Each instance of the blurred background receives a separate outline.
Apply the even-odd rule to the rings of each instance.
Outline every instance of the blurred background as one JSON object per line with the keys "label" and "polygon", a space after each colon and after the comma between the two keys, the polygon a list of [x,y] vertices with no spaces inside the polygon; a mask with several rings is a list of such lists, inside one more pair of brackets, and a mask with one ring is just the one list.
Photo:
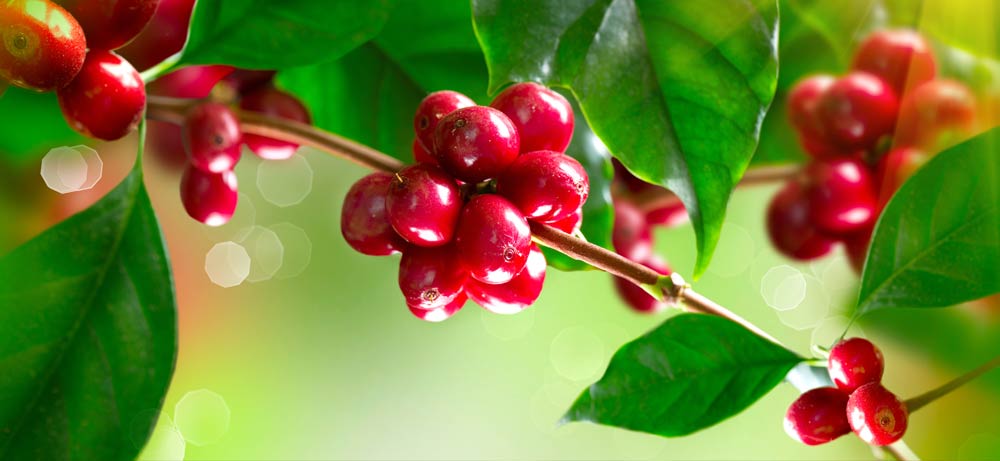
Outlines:
{"label": "blurred background", "polygon": [[[491,314],[472,304],[441,325],[422,322],[408,313],[396,284],[398,257],[372,258],[353,252],[339,235],[340,205],[349,186],[368,172],[346,161],[304,148],[288,162],[265,162],[246,154],[236,169],[241,191],[237,215],[226,225],[210,229],[186,217],[178,198],[180,151],[146,151],[145,177],[172,259],[179,310],[179,350],[177,369],[156,430],[142,458],[181,460],[267,459],[872,459],[879,456],[853,436],[809,448],[784,435],[781,417],[798,392],[784,383],[747,411],[709,429],[684,438],[670,439],[588,424],[556,426],[561,414],[585,387],[600,377],[614,350],[674,314],[635,314],[617,298],[607,273],[548,271],[545,289],[536,305],[514,317]],[[719,247],[707,274],[693,284],[698,290],[765,329],[798,353],[808,355],[814,345],[827,346],[845,330],[859,282],[842,252],[809,264],[792,263],[771,249],[764,228],[764,208],[780,185],[741,188],[733,195]],[[98,199],[124,177],[134,158],[136,137],[90,146],[94,153],[43,158],[53,148],[84,143],[59,123],[40,123],[55,106],[55,99],[11,89],[0,101],[0,122],[6,134],[29,130],[37,136],[2,136],[0,149],[0,255]],[[1000,299],[946,309],[877,311],[851,326],[850,335],[872,338],[885,352],[887,386],[905,398],[922,393],[1000,353]],[[922,410],[912,418],[905,441],[924,459],[1000,459],[1000,372],[993,372]],[[996,17],[990,2],[929,2],[919,17],[896,20],[917,25],[937,39],[957,75],[980,95],[995,96],[998,83]],[[758,159],[788,158],[796,147],[782,113],[783,91],[804,74],[842,69],[842,59],[830,46],[796,41],[782,55],[780,91],[763,133]],[[783,41],[816,17],[844,19],[848,44],[865,36],[867,22],[893,12],[879,7],[858,11],[829,4],[799,3],[782,18]],[[686,226],[656,230],[656,249],[680,274],[691,275],[694,262],[694,233]],[[984,26],[967,26],[978,6],[988,6]],[[93,181],[92,189],[62,194],[53,189],[72,190]]]}

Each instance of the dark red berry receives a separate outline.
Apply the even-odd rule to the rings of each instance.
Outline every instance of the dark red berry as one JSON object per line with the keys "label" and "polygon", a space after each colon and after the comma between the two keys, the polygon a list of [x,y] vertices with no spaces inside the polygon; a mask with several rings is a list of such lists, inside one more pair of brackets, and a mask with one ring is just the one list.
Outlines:
{"label": "dark red berry", "polygon": [[843,238],[844,243],[849,262],[852,268],[856,273],[861,274],[863,270],[873,231],[874,225],[871,225],[864,229],[848,235]]}
{"label": "dark red berry", "polygon": [[136,38],[125,47],[120,49],[120,53],[130,61],[138,70],[145,70],[163,61],[167,58],[181,51],[187,38],[188,29],[195,0],[160,0],[159,4],[149,22]]}
{"label": "dark red berry", "polygon": [[230,171],[218,173],[207,172],[189,165],[185,170],[181,180],[180,191],[181,201],[190,217],[198,221],[213,227],[222,225],[229,221],[235,211],[238,198],[236,175]]}
{"label": "dark red berry", "polygon": [[453,245],[432,248],[411,246],[405,249],[400,262],[398,280],[399,286],[409,307],[419,309],[434,309],[444,307],[452,303],[462,294],[468,273],[464,269]]}
{"label": "dark red berry", "polygon": [[272,85],[273,80],[277,72],[273,70],[257,70],[237,69],[223,80],[222,84],[226,86],[231,90],[233,94],[248,94],[258,89]]}
{"label": "dark red berry", "polygon": [[679,200],[677,203],[658,208],[650,211],[646,213],[646,220],[649,225],[662,225],[668,227],[675,227],[690,220],[685,207]]}
{"label": "dark red berry", "polygon": [[777,193],[771,201],[767,211],[767,229],[771,242],[778,251],[788,257],[799,260],[809,260],[818,258],[830,252],[835,241],[820,232],[810,219],[810,204],[804,187],[798,181],[790,181]]}
{"label": "dark red berry", "polygon": [[[263,87],[244,96],[240,102],[240,107],[244,110],[278,118],[308,124],[312,122],[308,110],[295,96],[272,87]],[[294,155],[299,146],[297,144],[253,134],[245,134],[242,141],[258,156],[267,160],[282,160],[290,158]]]}
{"label": "dark red berry", "polygon": [[828,368],[830,376],[837,387],[847,392],[851,392],[864,384],[880,382],[884,369],[884,361],[880,350],[869,341],[863,338],[850,338],[840,342],[831,349],[828,360]]}
{"label": "dark red berry", "polygon": [[964,84],[950,80],[935,80],[917,87],[904,98],[901,104],[894,142],[895,146],[914,146],[934,152],[971,134],[975,128],[977,101],[971,91]]}
{"label": "dark red berry", "polygon": [[416,245],[429,247],[444,245],[452,240],[463,204],[460,190],[453,179],[438,167],[427,164],[417,164],[403,169],[395,175],[395,181],[391,184],[386,204],[389,221],[398,234],[407,241]]}
{"label": "dark red berry", "polygon": [[589,193],[589,180],[586,172],[578,161],[566,155],[553,151],[536,151],[523,154],[516,158],[497,180],[497,193],[511,201],[519,208],[526,218],[543,223],[558,221],[570,215],[585,202]]}
{"label": "dark red berry", "polygon": [[[668,303],[656,299],[642,288],[623,278],[618,277],[614,277],[614,283],[617,293],[626,303],[631,309],[639,313],[650,314],[662,311],[669,307]],[[646,259],[642,264],[651,269],[663,275],[669,275],[672,271],[665,263],[654,255]]]}
{"label": "dark red berry", "polygon": [[808,183],[808,194],[811,219],[822,232],[833,234],[845,234],[860,230],[871,224],[875,218],[875,210],[877,203],[875,184],[868,169],[860,160],[850,159],[838,159],[826,161],[814,161],[805,167],[805,173]]}
{"label": "dark red berry", "polygon": [[217,172],[232,170],[240,158],[242,134],[239,121],[235,114],[226,105],[211,102],[197,105],[188,114],[183,125],[183,137],[191,164],[206,171]]}
{"label": "dark red berry", "polygon": [[914,148],[903,147],[890,150],[884,154],[877,163],[875,176],[877,183],[879,208],[882,208],[905,181],[917,171],[929,158],[925,153]]}
{"label": "dark red berry", "polygon": [[860,387],[850,395],[847,405],[847,416],[852,430],[865,442],[877,446],[888,445],[897,441],[904,435],[908,424],[908,411],[906,405],[895,395],[878,383],[873,382]]}
{"label": "dark red berry", "polygon": [[522,152],[545,150],[564,152],[572,137],[574,125],[574,115],[571,105],[563,96],[538,83],[529,82],[512,85],[499,94],[492,102],[490,106],[499,110],[508,116],[518,131]]}
{"label": "dark red berry", "polygon": [[799,396],[787,410],[784,421],[784,427],[787,434],[794,439],[804,444],[812,446],[826,443],[852,431],[847,419],[846,409],[849,397],[847,393],[832,387],[823,387],[810,390]]}
{"label": "dark red berry", "polygon": [[418,106],[414,118],[414,128],[417,139],[428,150],[433,149],[433,139],[435,130],[441,118],[460,108],[475,106],[475,102],[463,94],[453,91],[437,91],[424,98]]}
{"label": "dark red berry", "polygon": [[879,77],[887,83],[898,96],[904,94],[906,89],[911,88],[933,79],[936,73],[936,64],[931,48],[918,32],[905,29],[879,30],[868,36],[860,45],[855,55],[852,65],[853,69],[867,72]]}
{"label": "dark red berry", "polygon": [[582,225],[583,213],[582,206],[566,217],[558,221],[549,223],[547,224],[566,233],[573,234],[580,230]]}
{"label": "dark red berry", "polygon": [[385,172],[377,172],[368,175],[356,182],[345,196],[341,216],[341,232],[348,244],[357,251],[363,254],[375,256],[382,256],[401,252],[406,245],[390,225],[386,210],[386,201],[390,186],[396,179],[393,174]]}
{"label": "dark red berry", "polygon": [[414,138],[412,145],[412,151],[415,164],[416,163],[426,163],[430,164],[437,165],[437,161],[427,149],[422,145],[418,139]]}
{"label": "dark red berry", "polygon": [[836,78],[830,75],[821,74],[808,77],[796,83],[789,93],[787,99],[787,112],[790,123],[798,132],[800,140],[807,152],[817,158],[822,158],[839,155],[839,150],[829,145],[823,123],[820,121],[817,111],[820,98],[835,82]]}
{"label": "dark red berry", "polygon": [[895,125],[898,108],[898,100],[892,89],[879,78],[871,74],[856,71],[840,78],[825,91],[818,101],[817,114],[825,129],[827,139],[839,148],[851,151],[873,147],[882,136],[891,134]]}
{"label": "dark red berry", "polygon": [[515,314],[531,306],[540,295],[545,278],[546,262],[544,255],[536,244],[532,244],[524,268],[508,282],[500,285],[488,284],[471,279],[466,282],[465,291],[471,299],[488,311],[499,314]]}
{"label": "dark red berry", "polygon": [[88,54],[83,67],[71,83],[57,92],[58,100],[64,116],[71,127],[87,136],[104,140],[115,140],[123,137],[136,128],[142,116],[146,101],[145,87],[140,76],[130,63],[112,52],[91,50]]}
{"label": "dark red berry", "polygon": [[474,183],[495,177],[505,170],[517,157],[520,150],[518,133],[508,117],[494,108],[482,106],[474,106],[458,109],[441,119],[435,129],[433,153],[442,167],[456,178],[467,182]]}
{"label": "dark red berry", "polygon": [[7,0],[0,10],[0,78],[21,87],[38,91],[49,91],[64,87],[71,82],[80,70],[85,60],[87,45],[83,30],[77,20],[60,6],[48,0]]}
{"label": "dark red berry", "polygon": [[442,307],[431,309],[424,309],[408,306],[409,311],[417,318],[425,321],[435,323],[444,321],[451,317],[461,309],[463,308],[468,298],[465,293],[461,293],[450,303]]}
{"label": "dark red berry", "polygon": [[88,47],[93,50],[114,50],[124,45],[136,37],[147,24],[157,8],[159,0],[56,0],[78,20],[85,33]]}
{"label": "dark red berry", "polygon": [[475,195],[463,208],[455,237],[458,250],[464,264],[473,278],[484,283],[495,284],[507,283],[524,268],[531,246],[531,232],[527,221],[518,209],[508,200],[498,195],[491,194]]}
{"label": "dark red berry", "polygon": [[613,204],[615,209],[614,226],[612,236],[612,241],[615,251],[633,261],[643,261],[648,259],[652,253],[652,236],[650,227],[647,222],[645,216],[635,205],[627,201],[617,201]]}
{"label": "dark red berry", "polygon": [[234,67],[222,65],[207,65],[205,66],[192,66],[183,68],[162,76],[148,85],[147,89],[150,94],[154,94],[173,97],[199,99],[208,97],[218,82],[234,71]]}

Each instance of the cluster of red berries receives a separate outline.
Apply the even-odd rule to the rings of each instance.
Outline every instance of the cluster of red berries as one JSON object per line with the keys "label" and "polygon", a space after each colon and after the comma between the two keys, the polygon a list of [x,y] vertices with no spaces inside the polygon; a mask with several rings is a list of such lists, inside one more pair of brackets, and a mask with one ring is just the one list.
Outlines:
{"label": "cluster of red berries", "polygon": [[[612,235],[612,243],[616,252],[663,275],[668,275],[672,272],[666,261],[653,252],[653,236],[652,229],[656,226],[672,227],[686,222],[688,217],[685,207],[678,202],[643,211],[634,203],[649,195],[662,195],[663,188],[636,178],[616,158],[613,162],[615,170],[613,187],[614,205],[614,225]],[[655,298],[643,289],[624,278],[613,277],[614,285],[620,298],[634,311],[642,313],[657,313],[669,307],[666,303]]]}
{"label": "cluster of red berries", "polygon": [[879,446],[891,444],[904,436],[908,422],[908,411],[905,403],[881,384],[884,367],[883,356],[877,347],[864,338],[852,338],[839,342],[830,352],[828,363],[829,376],[837,387],[825,387],[813,389],[804,393],[789,407],[784,420],[785,430],[792,438],[808,445],[819,445],[833,440],[853,430],[867,444]]}
{"label": "cluster of red berries", "polygon": [[922,36],[912,30],[884,30],[873,33],[862,42],[854,57],[852,70],[845,76],[815,75],[798,82],[788,95],[788,115],[802,146],[811,158],[798,177],[785,185],[772,200],[767,212],[767,227],[774,246],[786,256],[800,260],[809,260],[828,254],[837,242],[844,243],[853,266],[859,271],[864,260],[873,227],[881,209],[898,187],[945,142],[970,134],[975,122],[976,100],[969,90],[960,83],[936,78],[936,63],[931,49]]}
{"label": "cluster of red berries", "polygon": [[573,110],[565,98],[542,85],[522,82],[506,89],[488,106],[478,106],[470,98],[450,90],[431,93],[418,106],[414,121],[414,157],[417,163],[394,173],[376,172],[356,182],[345,197],[341,218],[341,230],[346,241],[361,254],[380,256],[402,253],[397,281],[412,314],[424,320],[441,321],[453,316],[470,299],[493,313],[513,314],[530,306],[538,298],[544,281],[546,261],[538,246],[532,242],[529,221],[549,225],[569,233],[579,230],[582,214],[581,208],[589,193],[589,179],[581,164],[564,153],[573,134]]}
{"label": "cluster of red berries", "polygon": [[113,51],[134,39],[149,21],[160,0],[119,0],[109,7],[108,2],[96,0],[10,0],[0,10],[0,22],[4,47],[0,47],[0,78],[20,87],[37,91],[56,91],[63,115],[70,126],[87,136],[105,140],[119,139],[133,130],[140,121],[147,100],[144,85],[135,67]]}

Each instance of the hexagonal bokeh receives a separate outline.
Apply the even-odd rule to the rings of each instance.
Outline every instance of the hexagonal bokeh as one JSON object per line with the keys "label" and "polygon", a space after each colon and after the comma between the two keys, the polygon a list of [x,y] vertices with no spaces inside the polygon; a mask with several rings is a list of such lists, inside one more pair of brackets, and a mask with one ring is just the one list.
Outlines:
{"label": "hexagonal bokeh", "polygon": [[778,311],[790,310],[795,308],[806,298],[807,284],[804,274],[797,269],[788,265],[772,266],[760,280],[760,293],[766,304]]}
{"label": "hexagonal bokeh", "polygon": [[[785,310],[777,310],[777,315],[782,323],[796,330],[805,330],[817,326],[822,320],[828,316],[832,299],[830,294],[823,281],[816,277],[809,275],[804,275],[802,279],[805,283],[805,297],[793,308]],[[794,278],[794,284],[798,285],[798,279]]]}
{"label": "hexagonal bokeh", "polygon": [[86,146],[81,145],[73,147],[60,147],[50,150],[42,159],[40,174],[48,187],[60,194],[64,194],[86,190],[93,188],[101,178],[103,173],[103,163],[98,153],[94,150]]}
{"label": "hexagonal bokeh", "polygon": [[215,392],[205,389],[187,392],[176,404],[174,410],[174,423],[187,442],[198,446],[202,446],[217,442],[229,431],[231,412],[224,398]]}
{"label": "hexagonal bokeh", "polygon": [[312,190],[313,176],[313,170],[305,157],[300,154],[296,155],[286,160],[261,162],[258,166],[256,183],[262,197],[269,202],[280,207],[286,207],[298,204],[304,200]]}
{"label": "hexagonal bokeh", "polygon": [[305,230],[293,224],[285,222],[274,225],[267,228],[276,234],[283,248],[283,258],[279,269],[273,277],[280,279],[287,279],[300,275],[308,266],[311,260],[313,247],[312,242]]}
{"label": "hexagonal bokeh", "polygon": [[140,461],[183,461],[186,450],[186,444],[185,440],[171,419],[165,414],[161,413],[154,429],[148,440],[137,458]]}
{"label": "hexagonal bokeh", "polygon": [[250,282],[259,282],[272,279],[283,265],[284,259],[284,246],[281,240],[274,231],[263,226],[255,225],[240,231],[234,239],[239,242],[246,248],[250,259],[249,273],[246,280]]}
{"label": "hexagonal bokeh", "polygon": [[228,241],[217,244],[207,253],[205,263],[205,270],[211,281],[217,285],[227,288],[240,285],[249,275],[251,271],[251,259],[246,249],[236,242]]}

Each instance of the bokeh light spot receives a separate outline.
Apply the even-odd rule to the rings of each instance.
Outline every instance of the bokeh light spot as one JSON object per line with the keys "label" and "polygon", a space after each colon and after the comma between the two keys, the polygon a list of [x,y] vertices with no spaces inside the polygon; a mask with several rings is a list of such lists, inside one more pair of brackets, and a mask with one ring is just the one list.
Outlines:
{"label": "bokeh light spot", "polygon": [[93,188],[101,178],[103,173],[103,163],[98,153],[90,148],[82,145],[74,147],[60,147],[50,150],[42,159],[40,173],[47,187],[59,193],[64,194],[86,190]]}
{"label": "bokeh light spot", "polygon": [[269,202],[280,207],[288,207],[302,202],[311,193],[313,182],[313,170],[304,156],[298,154],[286,160],[261,162],[258,166],[256,183],[262,197]]}
{"label": "bokeh light spot", "polygon": [[283,264],[284,256],[284,247],[282,242],[275,232],[263,226],[256,225],[242,231],[237,235],[237,239],[247,250],[251,261],[250,271],[246,281],[253,282],[259,282],[268,280],[274,277]]}
{"label": "bokeh light spot", "polygon": [[581,326],[565,328],[553,339],[550,345],[550,360],[557,373],[568,379],[578,381],[590,380],[603,370],[605,363],[605,350],[603,342],[589,330]]}
{"label": "bokeh light spot", "polygon": [[198,446],[202,446],[214,443],[221,439],[229,429],[231,414],[229,407],[221,395],[206,389],[187,392],[177,403],[174,410],[174,423],[187,442]]}
{"label": "bokeh light spot", "polygon": [[760,286],[760,293],[765,302],[772,308],[780,311],[794,309],[805,299],[807,287],[805,277],[799,270],[787,265],[779,265],[771,268],[761,279]]}
{"label": "bokeh light spot", "polygon": [[140,461],[181,461],[185,458],[186,444],[185,440],[171,419],[166,414],[160,413],[154,429],[149,439],[137,458]]}
{"label": "bokeh light spot", "polygon": [[805,296],[794,308],[785,310],[777,310],[777,315],[783,324],[797,330],[805,330],[816,326],[828,315],[831,302],[831,296],[824,283],[817,277],[807,275],[802,278],[805,282]]}
{"label": "bokeh light spot", "polygon": [[313,248],[312,242],[305,230],[288,222],[270,226],[269,229],[276,234],[283,248],[283,256],[281,265],[274,278],[286,279],[301,275],[310,264]]}
{"label": "bokeh light spot", "polygon": [[217,244],[207,253],[205,263],[205,270],[211,281],[217,285],[227,288],[240,285],[249,276],[251,269],[251,259],[245,248],[239,244],[231,241]]}

